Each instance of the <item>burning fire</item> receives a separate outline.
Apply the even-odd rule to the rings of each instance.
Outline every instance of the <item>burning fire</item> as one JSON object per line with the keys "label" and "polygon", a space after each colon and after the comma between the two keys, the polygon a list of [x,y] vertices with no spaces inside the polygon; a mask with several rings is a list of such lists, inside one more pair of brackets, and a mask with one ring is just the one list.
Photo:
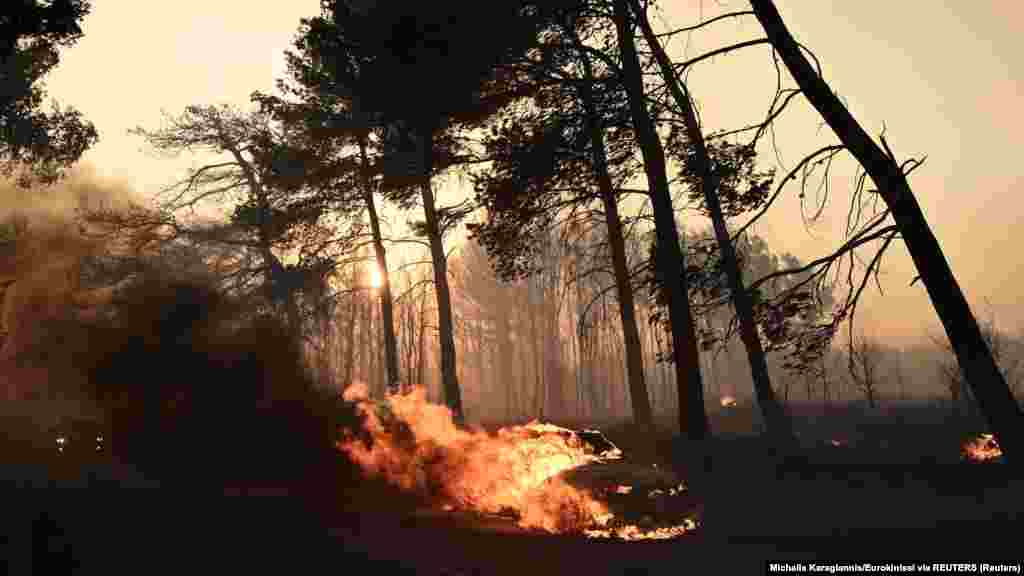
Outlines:
{"label": "burning fire", "polygon": [[492,514],[517,514],[519,526],[551,532],[571,532],[604,525],[609,517],[607,507],[586,492],[570,486],[556,477],[561,472],[595,460],[599,456],[588,454],[579,439],[561,434],[561,428],[535,422],[522,426],[503,428],[494,436],[480,430],[462,430],[456,427],[447,407],[427,403],[423,388],[417,388],[409,393],[389,396],[386,404],[378,405],[368,400],[366,386],[356,384],[345,391],[344,400],[355,403],[364,418],[364,427],[370,436],[368,442],[347,432],[337,446],[370,476],[382,478],[403,490],[417,494],[446,508]]}
{"label": "burning fire", "polygon": [[594,529],[584,531],[587,536],[593,538],[616,538],[624,540],[659,540],[676,538],[696,529],[696,523],[691,519],[686,519],[683,523],[673,526],[665,526],[646,529],[634,524],[626,525],[610,529]]}
{"label": "burning fire", "polygon": [[720,398],[720,404],[722,408],[731,408],[737,406],[737,401],[733,396],[725,395]]}
{"label": "burning fire", "polygon": [[355,384],[342,395],[346,401],[355,403],[364,420],[365,437],[345,430],[337,446],[370,477],[380,478],[442,510],[513,516],[520,527],[552,533],[580,533],[593,537],[617,537],[627,539],[675,537],[692,528],[692,523],[678,527],[644,529],[612,522],[614,517],[606,503],[596,498],[590,491],[570,485],[558,474],[582,465],[622,457],[617,447],[598,454],[570,430],[534,421],[525,425],[502,428],[493,434],[477,429],[464,430],[456,426],[448,407],[427,403],[422,387],[403,394],[389,395],[385,403],[375,403],[368,398],[366,385]]}
{"label": "burning fire", "polygon": [[1002,451],[993,435],[992,434],[984,433],[973,439],[968,440],[963,444],[961,452],[966,459],[976,462],[983,462],[997,459],[1002,456]]}

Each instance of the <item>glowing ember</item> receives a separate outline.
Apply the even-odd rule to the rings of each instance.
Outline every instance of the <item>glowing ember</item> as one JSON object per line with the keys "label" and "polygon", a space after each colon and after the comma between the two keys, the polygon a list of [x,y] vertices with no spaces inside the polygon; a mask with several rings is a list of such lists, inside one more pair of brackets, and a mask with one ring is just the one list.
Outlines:
{"label": "glowing ember", "polygon": [[985,433],[973,439],[968,440],[963,444],[961,452],[966,459],[976,462],[983,462],[997,459],[1002,456],[1002,451],[993,435]]}
{"label": "glowing ember", "polygon": [[737,401],[733,396],[725,395],[720,398],[720,404],[722,408],[731,408],[737,406]]}
{"label": "glowing ember", "polygon": [[635,524],[628,524],[609,529],[595,529],[583,531],[585,535],[591,538],[603,538],[608,539],[615,538],[625,540],[659,540],[677,538],[696,529],[697,525],[693,519],[686,519],[683,523],[671,526],[658,526],[647,528],[643,528]]}

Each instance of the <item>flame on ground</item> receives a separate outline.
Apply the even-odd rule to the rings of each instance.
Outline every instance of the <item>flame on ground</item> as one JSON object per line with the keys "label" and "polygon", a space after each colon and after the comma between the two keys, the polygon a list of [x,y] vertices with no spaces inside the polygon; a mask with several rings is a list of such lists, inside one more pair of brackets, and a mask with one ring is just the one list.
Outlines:
{"label": "flame on ground", "polygon": [[370,438],[360,438],[347,431],[337,445],[370,476],[381,478],[406,491],[422,496],[428,501],[446,508],[490,514],[515,514],[521,527],[557,533],[574,532],[606,524],[610,516],[607,507],[587,492],[573,487],[556,477],[559,473],[595,460],[578,439],[561,434],[561,428],[535,422],[522,426],[503,428],[494,436],[482,430],[464,430],[457,428],[447,407],[428,403],[423,388],[417,388],[406,394],[390,395],[386,404],[376,404],[368,399],[365,385],[355,384],[345,391],[344,399],[355,403],[365,419],[364,427]]}
{"label": "flame on ground", "polygon": [[645,528],[635,524],[630,524],[604,529],[592,529],[584,531],[585,535],[591,538],[604,538],[609,539],[613,538],[636,541],[641,540],[661,540],[677,538],[686,534],[696,529],[696,523],[691,519],[686,519],[682,524],[671,526],[661,526]]}
{"label": "flame on ground", "polygon": [[554,533],[577,533],[596,538],[644,539],[676,537],[693,528],[692,522],[675,527],[651,527],[647,529],[614,522],[608,506],[589,491],[571,485],[558,476],[562,472],[585,464],[620,457],[617,448],[597,455],[570,430],[534,421],[525,425],[502,428],[493,434],[477,429],[464,430],[456,426],[448,407],[427,403],[423,388],[416,388],[406,394],[390,395],[385,403],[376,403],[368,399],[366,385],[356,384],[348,388],[343,396],[346,401],[354,402],[364,418],[365,438],[344,430],[338,445],[368,476],[380,478],[409,493],[415,494],[441,510],[515,516],[520,527]]}
{"label": "flame on ground", "polygon": [[983,462],[997,459],[1002,456],[1002,451],[993,435],[992,434],[984,433],[975,438],[968,440],[963,444],[961,452],[966,459],[976,462]]}

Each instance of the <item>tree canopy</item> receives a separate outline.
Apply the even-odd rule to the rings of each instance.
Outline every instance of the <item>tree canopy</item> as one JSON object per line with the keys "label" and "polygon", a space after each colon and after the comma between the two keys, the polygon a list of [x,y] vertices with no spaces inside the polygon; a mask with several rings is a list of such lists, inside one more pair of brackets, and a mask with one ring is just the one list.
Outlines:
{"label": "tree canopy", "polygon": [[98,131],[77,110],[51,103],[49,112],[43,109],[46,94],[43,79],[59,63],[60,51],[74,45],[83,35],[79,22],[90,12],[91,4],[86,0],[56,0],[46,3],[35,0],[9,0],[0,11],[0,136],[0,173],[6,176],[17,175],[19,183],[26,186],[34,182],[53,183],[98,140]]}

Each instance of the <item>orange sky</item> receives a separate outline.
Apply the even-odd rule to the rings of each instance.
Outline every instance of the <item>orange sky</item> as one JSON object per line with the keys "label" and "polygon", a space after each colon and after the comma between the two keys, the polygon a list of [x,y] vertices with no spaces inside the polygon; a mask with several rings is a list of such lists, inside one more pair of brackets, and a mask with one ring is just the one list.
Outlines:
{"label": "orange sky", "polygon": [[[1001,328],[1018,331],[1024,324],[1024,308],[1019,303],[1024,274],[1022,250],[1013,248],[1014,225],[1024,214],[1019,194],[1024,175],[1020,154],[1024,140],[1024,59],[1017,40],[1024,31],[1024,6],[1014,2],[967,3],[956,0],[777,1],[793,34],[821,58],[827,79],[865,127],[875,135],[886,124],[888,141],[900,158],[926,154],[929,161],[912,176],[912,187],[978,315],[994,313]],[[178,114],[186,105],[228,102],[245,106],[252,90],[268,91],[283,70],[281,54],[291,40],[300,17],[318,13],[317,0],[259,3],[230,0],[157,3],[126,0],[99,0],[84,23],[85,39],[64,54],[62,65],[48,80],[51,95],[80,109],[101,131],[101,142],[85,157],[100,175],[121,180],[143,192],[154,191],[178,178],[191,160],[156,158],[145,152],[142,140],[125,133],[134,126],[159,127],[161,109]],[[735,127],[756,119],[768,105],[775,77],[768,50],[762,46],[697,66],[688,78],[707,130]],[[914,275],[903,246],[894,244],[882,277],[885,298],[870,294],[860,315],[869,331],[894,343],[912,343],[940,329],[922,286],[907,287]],[[838,244],[854,165],[848,158],[835,171],[832,206],[811,234],[803,229],[794,192],[789,193],[758,229],[775,248],[809,259]],[[784,114],[776,138],[784,172],[803,155],[835,139],[803,101]],[[676,59],[759,34],[755,19],[717,23],[712,31],[674,41],[669,48]],[[660,16],[666,25],[685,25],[726,10],[749,9],[743,0],[663,0]],[[778,162],[769,148],[762,157],[766,167]]]}

